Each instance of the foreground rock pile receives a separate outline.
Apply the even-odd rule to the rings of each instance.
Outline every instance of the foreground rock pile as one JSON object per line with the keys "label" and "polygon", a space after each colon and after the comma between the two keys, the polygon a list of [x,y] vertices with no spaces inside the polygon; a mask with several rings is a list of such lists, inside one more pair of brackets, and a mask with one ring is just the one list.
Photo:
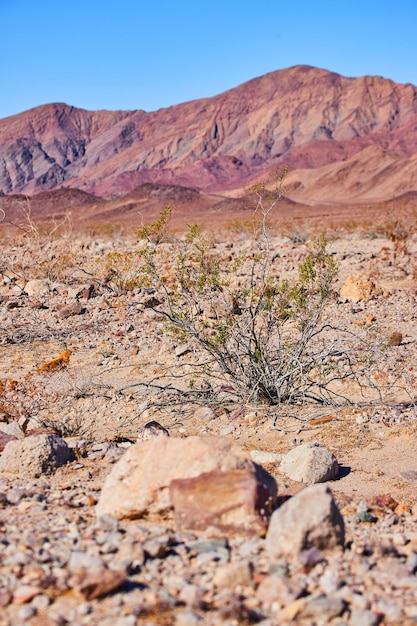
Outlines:
{"label": "foreground rock pile", "polygon": [[32,626],[170,624],[187,626],[197,624],[260,624],[267,626],[296,623],[308,625],[367,626],[387,624],[414,624],[417,620],[417,534],[415,517],[410,511],[392,512],[398,503],[386,496],[369,501],[336,503],[328,483],[312,484],[290,498],[274,501],[275,511],[262,510],[269,520],[265,527],[258,523],[259,503],[232,487],[232,492],[221,492],[225,498],[241,498],[239,510],[233,501],[228,525],[224,525],[225,501],[208,500],[215,508],[208,523],[203,514],[199,532],[191,530],[197,519],[174,514],[183,511],[182,499],[176,512],[178,477],[185,471],[193,482],[192,503],[194,512],[208,502],[204,497],[209,466],[217,468],[217,481],[233,479],[236,472],[253,477],[266,487],[267,498],[276,500],[275,480],[236,446],[211,438],[176,439],[161,437],[133,445],[110,470],[103,462],[104,486],[98,461],[75,460],[48,477],[47,473],[37,480],[19,479],[4,470],[0,481],[0,626],[28,624]]}

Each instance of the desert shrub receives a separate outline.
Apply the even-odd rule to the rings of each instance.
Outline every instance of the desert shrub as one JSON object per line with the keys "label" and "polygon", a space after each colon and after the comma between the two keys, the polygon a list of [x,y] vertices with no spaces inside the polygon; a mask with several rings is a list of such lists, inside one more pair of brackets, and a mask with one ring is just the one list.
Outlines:
{"label": "desert shrub", "polygon": [[22,418],[28,419],[39,411],[44,405],[45,390],[43,383],[35,378],[32,373],[28,373],[23,378],[19,379],[8,378],[0,379],[0,412],[2,419],[8,422],[18,420]]}
{"label": "desert shrub", "polygon": [[161,211],[157,220],[150,224],[145,224],[138,230],[137,235],[140,240],[145,240],[149,243],[157,245],[163,241],[164,241],[167,235],[170,221],[172,214],[172,205],[168,203],[165,208]]}
{"label": "desert shrub", "polygon": [[377,359],[381,370],[381,351],[364,328],[362,335],[345,328],[339,328],[329,307],[335,301],[334,284],[338,269],[333,257],[328,251],[328,241],[324,233],[319,235],[310,245],[298,268],[297,276],[291,280],[281,280],[275,267],[268,220],[282,193],[283,175],[276,178],[276,188],[271,192],[263,185],[257,185],[252,190],[255,206],[254,216],[257,224],[253,239],[239,255],[229,256],[217,248],[197,225],[191,225],[183,238],[163,247],[148,237],[140,252],[140,263],[145,283],[155,289],[158,298],[148,306],[163,317],[166,331],[178,341],[189,343],[196,358],[174,376],[185,379],[195,396],[228,393],[246,402],[262,402],[274,405],[312,401],[328,404],[349,399],[343,388],[347,381],[355,382],[359,395],[366,389],[377,395],[382,391],[372,372]]}
{"label": "desert shrub", "polygon": [[142,273],[137,262],[137,254],[135,250],[122,252],[118,251],[107,252],[104,263],[104,267],[101,273],[103,273],[103,278],[100,282],[110,290],[117,295],[123,295],[141,286],[142,282]]}
{"label": "desert shrub", "polygon": [[140,245],[127,250],[122,251],[118,249],[107,252],[104,258],[104,263],[99,259],[97,260],[101,266],[98,271],[99,276],[95,278],[116,295],[123,295],[140,288],[146,285],[147,281],[146,274],[141,258],[143,256],[144,248],[158,246],[166,239],[170,220],[172,213],[172,208],[169,203],[160,213],[156,221],[149,224],[145,224],[137,231],[136,235]]}

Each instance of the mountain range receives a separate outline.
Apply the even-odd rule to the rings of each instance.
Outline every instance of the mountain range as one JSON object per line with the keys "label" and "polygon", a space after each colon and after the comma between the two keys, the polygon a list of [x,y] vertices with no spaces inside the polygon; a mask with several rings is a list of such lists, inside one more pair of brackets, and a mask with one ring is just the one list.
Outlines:
{"label": "mountain range", "polygon": [[95,206],[94,211],[134,210],[151,197],[175,196],[180,205],[191,207],[195,202],[203,209],[211,206],[228,207],[239,201],[243,190],[257,181],[270,179],[276,169],[288,166],[285,190],[286,200],[304,206],[327,205],[361,205],[417,197],[417,87],[411,84],[398,84],[386,78],[371,76],[352,78],[309,66],[297,66],[266,74],[214,97],[195,100],[155,111],[88,111],[59,103],[43,105],[0,121],[0,190],[2,206],[13,206],[13,198],[22,203],[22,194],[37,197],[39,206]]}

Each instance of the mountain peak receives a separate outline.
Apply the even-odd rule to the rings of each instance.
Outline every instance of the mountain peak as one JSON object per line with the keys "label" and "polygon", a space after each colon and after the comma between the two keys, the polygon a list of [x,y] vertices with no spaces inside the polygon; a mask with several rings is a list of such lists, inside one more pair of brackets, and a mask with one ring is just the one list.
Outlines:
{"label": "mountain peak", "polygon": [[[406,162],[417,152],[417,89],[411,85],[401,85],[380,77],[347,78],[333,72],[307,65],[297,65],[260,76],[216,96],[193,101],[148,113],[143,111],[88,111],[63,103],[47,104],[0,121],[0,190],[4,193],[24,192],[30,194],[61,187],[74,187],[103,196],[125,193],[146,182],[192,187],[204,192],[230,192],[267,177],[274,168],[288,164],[293,178],[297,171],[317,170],[349,161],[372,145],[387,150]],[[410,179],[404,192],[414,190],[414,179]],[[354,195],[359,198],[361,192],[358,188]]]}

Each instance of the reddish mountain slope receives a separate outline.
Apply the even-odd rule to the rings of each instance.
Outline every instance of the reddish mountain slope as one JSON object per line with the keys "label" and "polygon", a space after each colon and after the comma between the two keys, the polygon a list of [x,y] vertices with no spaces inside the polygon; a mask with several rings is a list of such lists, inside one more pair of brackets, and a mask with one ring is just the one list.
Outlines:
{"label": "reddish mountain slope", "polygon": [[45,105],[0,121],[0,188],[4,193],[23,192],[31,194],[64,186],[77,188],[102,196],[122,195],[145,182],[180,185],[196,188],[203,192],[232,194],[256,180],[267,177],[277,165],[289,164],[288,197],[304,203],[331,201],[377,201],[417,190],[417,88],[410,84],[401,85],[380,77],[346,78],[334,73],[306,66],[298,66],[262,76],[215,97],[193,101],[148,113],[143,111],[89,112],[61,104]]}

